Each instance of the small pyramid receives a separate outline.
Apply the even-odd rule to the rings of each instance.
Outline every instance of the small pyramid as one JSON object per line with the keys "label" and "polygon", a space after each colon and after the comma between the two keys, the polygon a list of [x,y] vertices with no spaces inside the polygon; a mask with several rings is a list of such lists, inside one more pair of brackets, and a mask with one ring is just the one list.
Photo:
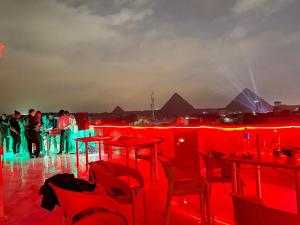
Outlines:
{"label": "small pyramid", "polygon": [[165,104],[160,110],[162,113],[166,114],[170,114],[175,116],[182,115],[190,114],[194,112],[195,110],[195,108],[188,102],[177,93],[174,93],[172,96]]}
{"label": "small pyramid", "polygon": [[242,92],[233,99],[226,107],[227,110],[230,111],[251,112],[267,112],[272,110],[272,106],[266,101],[262,98],[247,88],[245,88]]}
{"label": "small pyramid", "polygon": [[125,112],[118,104],[118,107],[117,105],[111,113],[117,115],[124,114]]}

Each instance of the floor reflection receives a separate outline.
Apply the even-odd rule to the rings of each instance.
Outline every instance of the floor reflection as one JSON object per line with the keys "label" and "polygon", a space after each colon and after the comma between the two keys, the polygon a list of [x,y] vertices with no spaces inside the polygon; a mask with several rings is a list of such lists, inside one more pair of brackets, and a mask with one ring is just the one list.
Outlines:
{"label": "floor reflection", "polygon": [[[9,225],[30,225],[44,225],[63,224],[63,215],[61,209],[56,207],[53,212],[48,212],[40,207],[41,197],[38,193],[40,187],[48,177],[58,173],[73,173],[80,178],[87,179],[88,176],[85,165],[85,156],[80,154],[80,162],[79,171],[75,166],[75,155],[66,155],[49,155],[35,159],[17,157],[4,162],[3,174],[4,178],[4,189],[5,213],[9,219],[2,224]],[[159,171],[159,182],[150,181],[147,162],[139,162],[139,168],[146,180],[146,184],[148,201],[148,216],[149,220],[148,224],[152,225],[163,224],[163,212],[165,204],[165,200],[167,184],[162,171]],[[200,224],[199,213],[199,206],[198,197],[188,196],[174,199],[172,203],[170,225],[188,224]],[[213,187],[219,191],[213,197],[214,212],[215,220],[221,222],[215,224],[229,224],[232,219],[232,210],[231,201],[229,193],[231,189],[229,185],[224,192],[223,185]],[[120,206],[120,211],[130,218],[131,213],[130,207],[124,206]],[[125,164],[122,157],[114,155],[113,160]],[[97,160],[99,155],[93,153],[90,157],[90,161]],[[143,212],[138,220],[143,224]]]}

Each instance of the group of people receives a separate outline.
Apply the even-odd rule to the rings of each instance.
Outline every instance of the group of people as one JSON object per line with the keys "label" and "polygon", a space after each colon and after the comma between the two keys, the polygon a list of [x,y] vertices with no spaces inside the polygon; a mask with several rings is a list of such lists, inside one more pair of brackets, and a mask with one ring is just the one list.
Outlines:
{"label": "group of people", "polygon": [[[67,111],[61,109],[58,113],[58,117],[57,119],[53,113],[48,114],[46,120],[42,120],[42,113],[33,109],[30,109],[27,116],[21,116],[21,112],[17,111],[16,110],[9,120],[5,113],[1,115],[0,122],[1,142],[1,146],[4,147],[4,142],[6,151],[7,153],[10,149],[10,136],[12,139],[12,150],[14,154],[18,154],[20,152],[20,148],[22,141],[27,141],[27,147],[30,158],[39,157],[41,150],[45,150],[44,149],[45,136],[51,137],[46,140],[50,142],[47,145],[49,150],[51,142],[57,147],[56,136],[52,135],[53,131],[60,136],[60,145],[59,149],[58,154],[67,153],[74,146],[71,146],[71,135],[75,128],[76,124],[76,120],[74,116]],[[23,130],[25,138],[26,139],[22,138],[22,134]],[[35,150],[32,149],[33,143],[35,146]]]}

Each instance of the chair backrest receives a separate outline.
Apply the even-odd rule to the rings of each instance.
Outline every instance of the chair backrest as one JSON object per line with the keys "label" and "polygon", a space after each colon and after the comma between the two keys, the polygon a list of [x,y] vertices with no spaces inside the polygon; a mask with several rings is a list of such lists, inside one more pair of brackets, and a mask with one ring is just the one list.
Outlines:
{"label": "chair backrest", "polygon": [[92,182],[96,183],[96,187],[97,186],[101,185],[104,189],[110,188],[113,186],[114,182],[115,179],[119,179],[117,177],[117,171],[113,164],[109,162],[107,162],[100,160],[101,161],[97,161],[89,163],[90,168],[89,171],[89,181]]}
{"label": "chair backrest", "polygon": [[[143,188],[144,184],[144,179],[142,175],[135,169],[122,165],[116,163],[108,162],[102,160],[89,163],[90,167],[89,174],[89,180],[96,183],[96,187],[99,186],[103,187],[107,195],[114,198],[118,196],[127,196],[129,201],[131,201],[134,194],[132,191],[133,186],[137,188]],[[126,176],[132,178],[134,182],[134,185],[130,184],[121,177],[125,178]]]}
{"label": "chair backrest", "polygon": [[199,156],[198,135],[198,131],[195,129],[174,129],[174,141],[175,159],[180,160],[181,163],[186,167],[188,167],[195,170],[200,171],[200,160]]}
{"label": "chair backrest", "polygon": [[206,170],[206,174],[208,181],[211,177],[212,179],[215,175],[215,170],[220,170],[220,174],[219,177],[227,178],[231,178],[231,164],[223,160],[222,157],[224,154],[220,152],[210,151],[212,152],[204,153],[200,153],[201,157],[202,158],[205,165]]}
{"label": "chair backrest", "polygon": [[272,208],[266,206],[260,201],[236,195],[232,195],[235,215],[237,225],[300,225],[300,218],[298,215]]}
{"label": "chair backrest", "polygon": [[66,215],[66,223],[67,225],[71,224],[71,219],[72,221],[73,216],[85,209],[88,208],[95,207],[99,207],[107,209],[108,211],[117,212],[118,212],[118,207],[116,202],[112,199],[106,196],[101,196],[86,192],[76,192],[67,190],[59,187],[51,183],[49,183],[50,186],[54,191],[60,205],[63,209]]}

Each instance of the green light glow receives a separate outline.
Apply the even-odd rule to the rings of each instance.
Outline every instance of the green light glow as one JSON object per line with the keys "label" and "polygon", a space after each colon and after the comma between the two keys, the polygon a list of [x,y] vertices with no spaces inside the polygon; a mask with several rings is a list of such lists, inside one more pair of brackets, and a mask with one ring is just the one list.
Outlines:
{"label": "green light glow", "polygon": [[[21,140],[20,151],[18,154],[14,155],[12,151],[12,139],[13,138],[9,137],[9,150],[6,149],[6,145],[4,142],[4,161],[12,161],[12,162],[17,160],[20,161],[28,160],[29,156],[27,146],[27,142],[24,131],[22,131],[21,134]],[[91,130],[85,130],[75,131],[71,133],[71,145],[70,143],[71,149],[69,149],[69,153],[75,153],[76,151],[75,143],[74,139],[83,137],[94,136],[94,130],[90,129]],[[56,141],[57,145],[56,148],[53,143],[54,142],[51,142],[51,146],[49,150],[47,150],[46,138],[43,142],[43,147],[41,153],[42,155],[46,155],[48,154],[52,155],[57,153],[59,148],[59,141],[60,137],[59,136],[55,136]],[[84,151],[85,149],[85,145],[81,144],[79,146],[79,152]],[[96,148],[96,144],[91,143],[90,145],[90,149],[92,150]]]}

